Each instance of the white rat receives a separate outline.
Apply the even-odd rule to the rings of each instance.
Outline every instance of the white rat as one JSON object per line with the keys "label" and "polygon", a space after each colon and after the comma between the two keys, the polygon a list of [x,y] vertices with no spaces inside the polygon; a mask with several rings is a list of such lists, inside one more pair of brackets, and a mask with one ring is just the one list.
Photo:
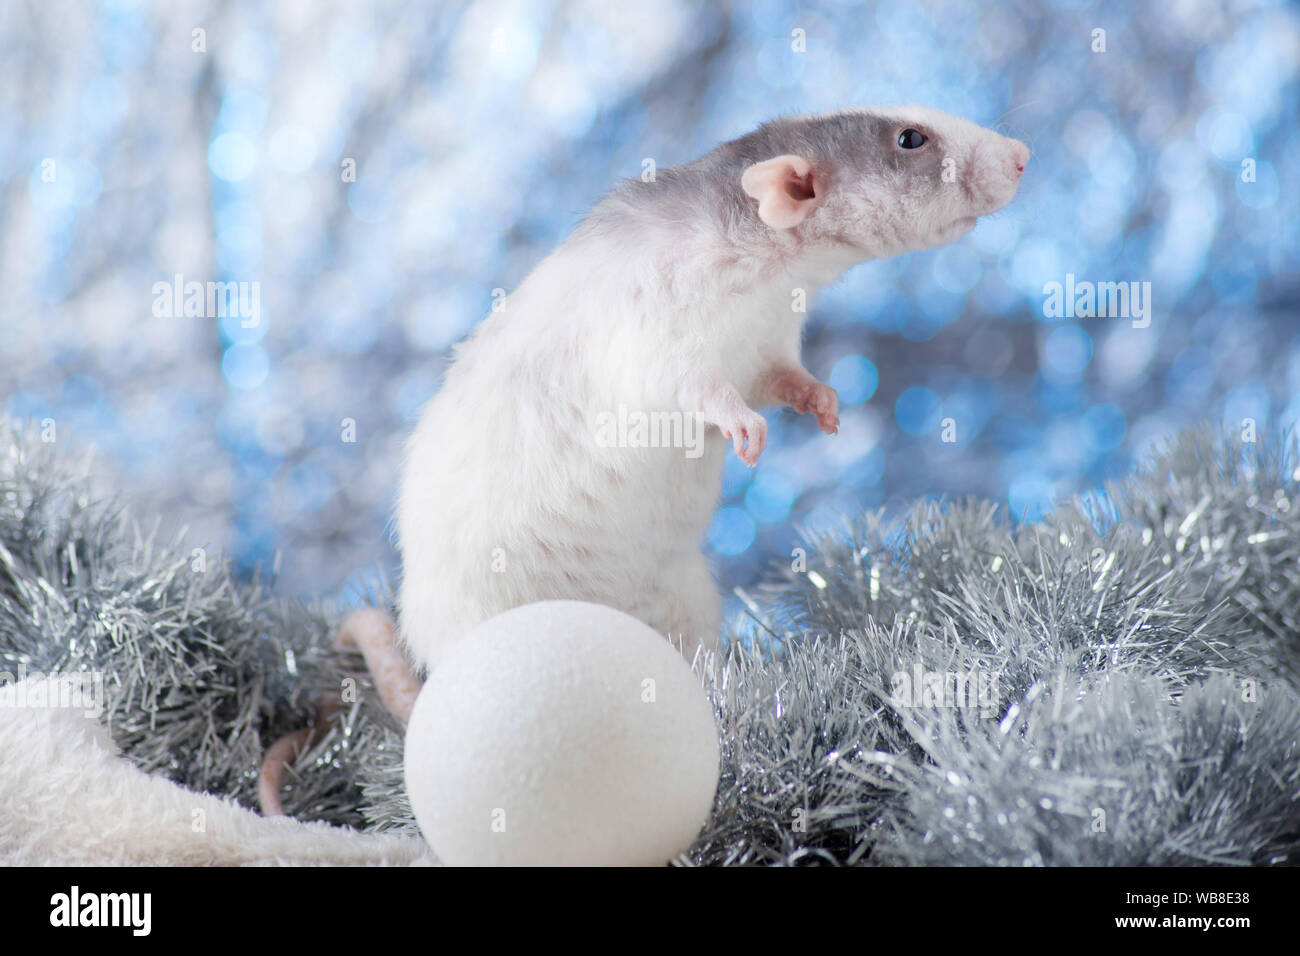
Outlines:
{"label": "white rat", "polygon": [[[628,180],[598,203],[577,229],[460,345],[440,391],[428,404],[411,439],[400,488],[397,528],[403,566],[400,602],[401,638],[418,667],[427,669],[476,623],[522,603],[561,598],[588,600],[624,610],[682,644],[684,654],[717,642],[721,601],[700,546],[719,498],[727,437],[738,456],[752,466],[765,448],[766,422],[757,409],[782,404],[814,414],[827,434],[837,430],[837,394],[803,368],[799,356],[804,313],[791,307],[798,289],[808,298],[856,263],[949,243],[1013,198],[1029,154],[1026,145],[937,110],[862,109],[774,121],[685,165],[659,170],[652,181]],[[712,428],[702,454],[681,448],[612,447],[598,439],[600,417],[617,415],[620,407],[645,413],[698,413]]]}
{"label": "white rat", "polygon": [[[459,346],[440,392],[426,405],[410,443],[400,485],[396,527],[403,565],[399,635],[417,669],[425,673],[476,624],[518,605],[549,599],[582,599],[624,610],[680,644],[685,655],[718,644],[721,601],[700,546],[719,498],[727,442],[748,465],[756,464],[767,439],[761,408],[783,404],[815,415],[823,432],[838,430],[838,395],[803,368],[799,355],[805,312],[792,308],[800,289],[806,301],[854,264],[948,243],[1013,198],[1030,153],[1025,145],[961,119],[927,108],[869,109],[776,120],[685,165],[659,170],[652,181],[628,180],[599,202],[575,231]],[[418,691],[384,617],[368,610],[345,624],[339,642],[362,649],[391,709],[404,721]],[[601,422],[628,413],[689,415],[709,426],[702,447],[644,447],[645,443],[601,440]],[[266,812],[278,812],[279,770],[301,743],[285,739],[263,768]]]}
{"label": "white rat", "polygon": [[[784,404],[815,415],[825,433],[839,426],[837,393],[809,374],[799,361],[804,312],[792,310],[797,289],[808,298],[855,263],[948,243],[1011,200],[1029,157],[1025,144],[932,109],[862,109],[772,122],[685,165],[660,170],[650,183],[631,178],[595,206],[583,223],[459,347],[441,390],[425,408],[409,446],[398,504],[398,536],[403,565],[399,634],[423,670],[476,623],[517,605],[549,598],[576,598],[622,609],[682,644],[683,653],[718,641],[720,599],[700,546],[722,489],[724,437],[749,465],[761,456],[768,429],[759,408]],[[699,458],[678,447],[611,447],[598,440],[598,421],[620,409],[699,415],[714,428]]]}

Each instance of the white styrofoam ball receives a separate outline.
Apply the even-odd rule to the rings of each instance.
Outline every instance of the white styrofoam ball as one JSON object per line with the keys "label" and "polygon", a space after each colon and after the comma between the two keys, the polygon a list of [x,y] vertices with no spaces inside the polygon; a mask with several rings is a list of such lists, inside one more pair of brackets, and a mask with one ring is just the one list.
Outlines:
{"label": "white styrofoam ball", "polygon": [[605,606],[575,601],[548,601],[517,607],[478,625],[446,653],[425,684],[410,716],[405,745],[405,780],[418,824],[438,857],[448,865],[661,865],[688,848],[710,813],[719,775],[719,746],[712,706],[691,667],[665,638],[640,621]]}

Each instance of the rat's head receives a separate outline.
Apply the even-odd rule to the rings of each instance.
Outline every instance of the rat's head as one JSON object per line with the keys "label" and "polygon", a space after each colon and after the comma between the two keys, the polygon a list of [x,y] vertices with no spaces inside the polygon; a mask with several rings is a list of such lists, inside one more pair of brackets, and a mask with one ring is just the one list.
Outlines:
{"label": "rat's head", "polygon": [[931,109],[917,107],[853,110],[813,117],[779,120],[736,142],[744,164],[741,185],[765,228],[793,231],[813,246],[835,245],[861,253],[862,258],[884,257],[948,243],[973,227],[977,217],[1003,208],[1015,195],[1030,152],[1022,143],[962,119]]}

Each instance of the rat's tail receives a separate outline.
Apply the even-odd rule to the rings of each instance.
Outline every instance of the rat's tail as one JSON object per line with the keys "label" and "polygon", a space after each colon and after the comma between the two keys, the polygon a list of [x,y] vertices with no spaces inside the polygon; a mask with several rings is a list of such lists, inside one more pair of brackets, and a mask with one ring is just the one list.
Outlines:
{"label": "rat's tail", "polygon": [[[396,628],[388,615],[374,608],[365,608],[352,613],[340,628],[333,643],[335,650],[361,652],[385,706],[401,723],[406,724],[422,685],[412,672],[396,639]],[[321,702],[320,715],[314,727],[298,730],[280,738],[266,751],[259,776],[258,798],[264,816],[284,815],[279,793],[284,769],[295,760],[299,754],[322,740],[344,703],[338,695],[331,695]]]}

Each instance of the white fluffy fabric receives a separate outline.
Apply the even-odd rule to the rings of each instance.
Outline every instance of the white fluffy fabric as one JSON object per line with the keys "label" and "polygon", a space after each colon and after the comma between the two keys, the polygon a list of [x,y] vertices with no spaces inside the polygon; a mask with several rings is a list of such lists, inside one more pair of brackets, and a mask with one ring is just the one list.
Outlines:
{"label": "white fluffy fabric", "polygon": [[155,866],[240,865],[428,865],[437,863],[423,839],[361,834],[318,823],[303,823],[284,817],[264,818],[226,799],[190,791],[160,777],[147,774],[120,757],[105,727],[79,710],[56,707],[0,706],[0,865]]}

